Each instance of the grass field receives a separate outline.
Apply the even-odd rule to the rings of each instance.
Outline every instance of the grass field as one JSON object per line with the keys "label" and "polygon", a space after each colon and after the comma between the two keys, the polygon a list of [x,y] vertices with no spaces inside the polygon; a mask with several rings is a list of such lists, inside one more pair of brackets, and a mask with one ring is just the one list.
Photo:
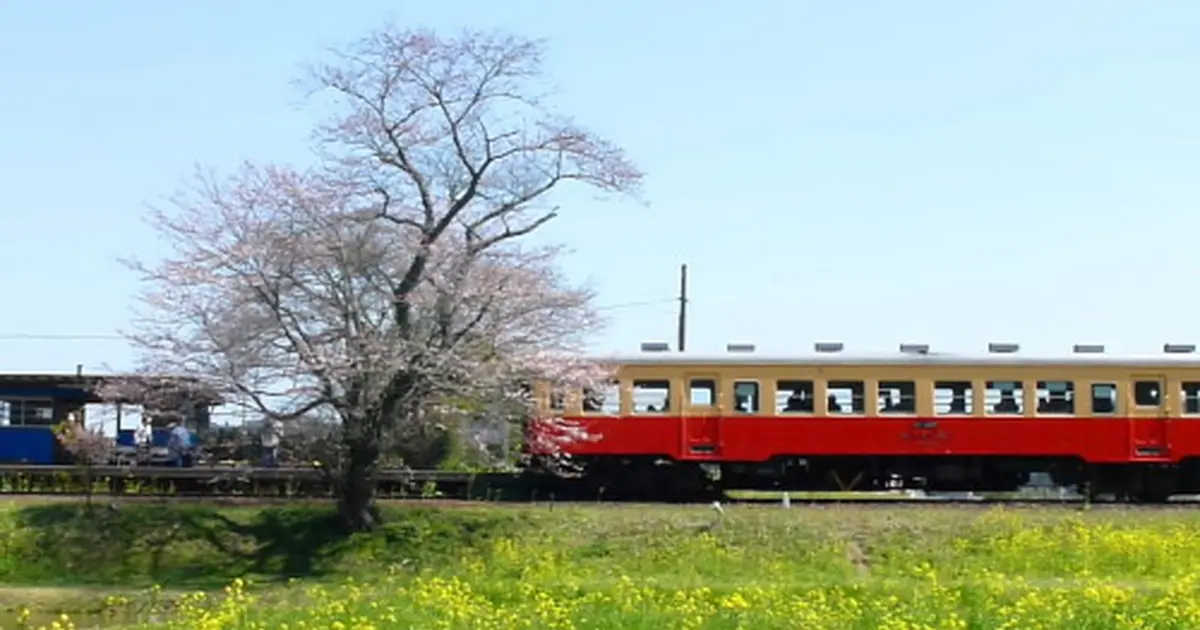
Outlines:
{"label": "grass field", "polygon": [[381,533],[340,541],[324,508],[271,509],[128,506],[83,513],[78,506],[61,504],[0,508],[0,584],[1,628],[49,626],[65,612],[78,627],[264,628],[749,628],[1012,628],[1200,628],[1200,510],[1131,510],[1046,507],[1013,509],[927,506],[730,507],[722,517],[710,508],[654,506],[391,508],[387,527]]}

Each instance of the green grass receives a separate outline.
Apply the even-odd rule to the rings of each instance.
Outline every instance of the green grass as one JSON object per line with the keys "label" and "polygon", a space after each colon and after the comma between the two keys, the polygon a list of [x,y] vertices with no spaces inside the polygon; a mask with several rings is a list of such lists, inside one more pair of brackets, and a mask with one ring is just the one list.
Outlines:
{"label": "green grass", "polygon": [[901,628],[998,628],[1015,618],[1014,628],[1123,628],[1122,616],[1151,616],[1151,627],[1200,628],[1200,512],[1186,509],[1143,511],[1050,506],[1015,509],[929,506],[728,507],[723,518],[707,507],[614,506],[556,507],[387,508],[384,531],[347,540],[336,537],[331,515],[322,507],[251,509],[130,505],[86,513],[77,506],[59,504],[0,509],[0,581],[12,587],[0,605],[13,607],[15,593],[39,594],[44,612],[68,598],[82,611],[102,597],[101,585],[118,585],[127,593],[157,583],[168,589],[209,590],[246,575],[261,583],[248,591],[271,605],[249,604],[238,591],[222,607],[228,621],[214,625],[212,603],[187,603],[170,615],[175,627],[249,627],[250,622],[328,627],[337,619],[351,629],[355,616],[370,620],[378,627],[505,628],[519,620],[541,627],[613,628],[734,627]]}
{"label": "green grass", "polygon": [[429,509],[390,510],[387,525],[376,534],[344,538],[339,533],[333,512],[324,507],[220,508],[197,505],[154,505],[126,503],[113,508],[58,502],[41,505],[0,508],[0,583],[43,586],[120,585],[130,587],[221,588],[238,576],[268,581],[345,574],[381,564],[399,563],[414,566],[440,561],[450,554],[516,531],[526,515],[512,510],[456,510],[449,515]]}

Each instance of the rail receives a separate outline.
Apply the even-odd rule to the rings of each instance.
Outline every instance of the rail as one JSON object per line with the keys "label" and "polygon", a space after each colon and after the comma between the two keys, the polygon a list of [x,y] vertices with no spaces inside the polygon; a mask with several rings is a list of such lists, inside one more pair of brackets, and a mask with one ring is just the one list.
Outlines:
{"label": "rail", "polygon": [[[73,477],[87,473],[94,478],[133,478],[192,479],[208,477],[219,478],[243,478],[268,481],[275,480],[322,480],[329,474],[322,468],[296,466],[288,467],[210,466],[173,467],[169,466],[124,466],[114,465],[94,466],[86,469],[73,465],[0,465],[0,476],[16,476],[21,475],[43,477],[67,475]],[[394,469],[380,471],[375,477],[382,482],[424,482],[431,481],[454,482],[466,482],[483,475],[512,475],[512,473],[480,473],[451,471]]]}

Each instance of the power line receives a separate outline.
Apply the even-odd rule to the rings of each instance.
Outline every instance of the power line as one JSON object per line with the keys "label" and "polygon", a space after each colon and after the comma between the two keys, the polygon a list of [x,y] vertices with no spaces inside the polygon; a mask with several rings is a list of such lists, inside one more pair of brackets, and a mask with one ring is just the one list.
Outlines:
{"label": "power line", "polygon": [[31,334],[16,333],[12,334],[0,334],[0,340],[98,340],[125,339],[121,335],[115,334]]}
{"label": "power line", "polygon": [[[56,334],[52,333],[6,333],[0,335],[0,341],[55,341],[78,340],[121,340],[126,338],[122,335],[111,333],[107,334],[71,333]],[[678,301],[677,297],[660,299],[621,303],[600,306],[595,310],[602,311],[617,310],[665,304]]]}
{"label": "power line", "polygon": [[659,305],[678,301],[677,297],[666,298],[654,300],[634,302],[623,303],[601,306],[596,309],[602,311],[646,306]]}

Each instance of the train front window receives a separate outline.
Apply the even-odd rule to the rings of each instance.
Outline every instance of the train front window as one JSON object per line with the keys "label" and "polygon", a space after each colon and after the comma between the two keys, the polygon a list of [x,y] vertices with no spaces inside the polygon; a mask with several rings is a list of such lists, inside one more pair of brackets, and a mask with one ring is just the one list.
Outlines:
{"label": "train front window", "polygon": [[973,389],[970,381],[939,381],[934,383],[934,409],[936,415],[967,415],[973,413]]}
{"label": "train front window", "polygon": [[1183,382],[1181,385],[1181,392],[1184,403],[1183,408],[1183,414],[1188,415],[1200,415],[1200,382]]}
{"label": "train front window", "polygon": [[1091,385],[1092,411],[1093,415],[1111,415],[1116,414],[1118,398],[1118,390],[1115,383],[1095,383]]}
{"label": "train front window", "polygon": [[1134,382],[1134,401],[1137,406],[1144,407],[1158,407],[1161,403],[1162,394],[1160,381],[1155,380],[1148,380]]}
{"label": "train front window", "polygon": [[908,381],[881,381],[878,386],[879,390],[879,398],[877,410],[881,414],[912,414],[916,412],[915,403],[916,386],[914,382]]}
{"label": "train front window", "polygon": [[987,413],[994,415],[1020,415],[1024,413],[1023,386],[1022,381],[986,381],[985,406]]}
{"label": "train front window", "polygon": [[1036,384],[1038,401],[1037,414],[1061,415],[1075,413],[1074,394],[1074,383],[1069,381],[1038,381]]}
{"label": "train front window", "polygon": [[779,380],[776,386],[776,412],[788,414],[811,414],[814,410],[814,383],[810,380]]}
{"label": "train front window", "polygon": [[862,414],[865,408],[864,403],[864,385],[862,381],[830,381],[827,385],[827,410],[830,415]]}
{"label": "train front window", "polygon": [[670,382],[666,380],[638,380],[633,382],[633,411],[640,414],[651,413],[664,413],[669,411],[670,389]]}
{"label": "train front window", "polygon": [[734,385],[735,411],[739,413],[748,413],[753,414],[759,412],[759,383],[754,381],[736,381]]}

